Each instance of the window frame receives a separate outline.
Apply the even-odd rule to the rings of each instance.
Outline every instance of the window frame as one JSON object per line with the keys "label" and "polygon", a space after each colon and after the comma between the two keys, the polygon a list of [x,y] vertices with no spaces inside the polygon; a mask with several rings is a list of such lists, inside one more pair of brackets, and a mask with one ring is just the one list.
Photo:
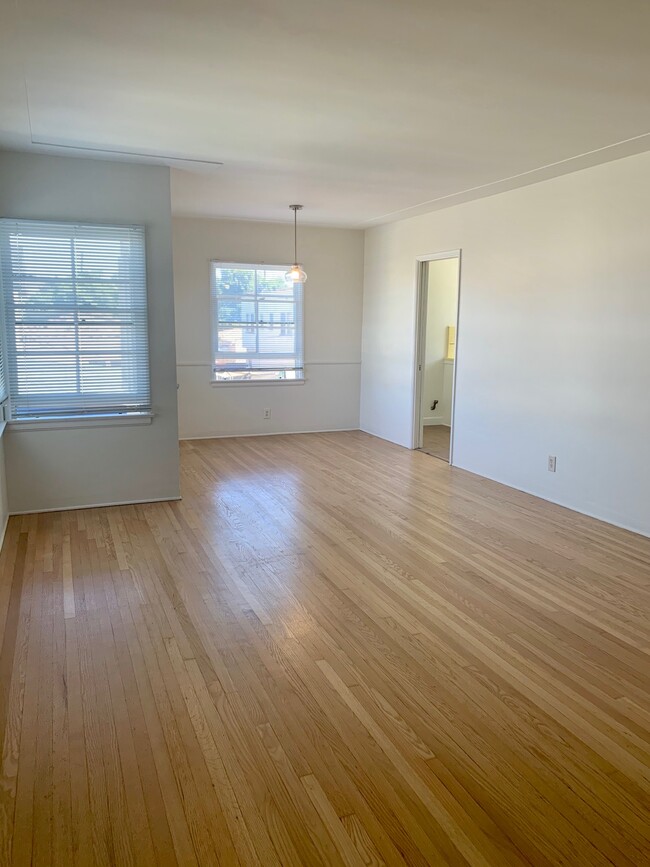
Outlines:
{"label": "window frame", "polygon": [[[140,406],[135,403],[120,403],[119,398],[125,395],[124,391],[111,392],[95,391],[87,393],[88,402],[96,406],[85,411],[80,407],[78,412],[64,411],[56,413],[56,400],[47,411],[44,406],[39,415],[37,406],[33,416],[24,413],[15,417],[12,402],[12,377],[17,377],[17,357],[15,353],[16,335],[16,316],[12,312],[16,306],[12,289],[2,286],[2,270],[0,270],[0,324],[4,351],[5,373],[7,379],[8,393],[5,419],[12,429],[23,431],[41,429],[56,429],[70,427],[88,427],[150,424],[154,416],[151,398],[151,371],[149,285],[147,271],[147,228],[141,224],[120,224],[113,222],[28,219],[7,217],[0,221],[5,226],[15,225],[19,229],[22,223],[27,227],[41,225],[69,229],[69,236],[61,236],[73,243],[75,239],[75,231],[80,228],[84,230],[98,229],[98,239],[102,232],[113,230],[135,230],[141,243],[142,269],[142,284],[137,287],[144,290],[144,326],[147,333],[140,340],[145,352],[146,363],[140,369],[134,364],[136,375],[142,377],[146,372],[146,392],[148,401]],[[5,243],[10,238],[11,230],[3,228],[3,237],[0,254],[5,251]],[[75,321],[75,339],[78,340],[78,329],[82,323]],[[81,355],[77,354],[73,356],[78,366]],[[12,273],[12,287],[15,275],[9,264],[9,269]],[[59,398],[64,392],[57,392],[54,396]],[[43,402],[46,403],[46,394],[42,393]],[[102,408],[101,401],[108,405]]]}
{"label": "window frame", "polygon": [[[219,357],[218,342],[219,327],[218,304],[219,296],[216,291],[216,271],[218,267],[225,268],[260,271],[271,270],[287,271],[292,266],[282,263],[258,262],[259,263],[239,262],[214,257],[209,263],[210,273],[210,320],[209,324],[210,348],[210,385],[216,387],[242,387],[291,386],[304,385],[306,381],[305,348],[304,284],[300,284],[300,292],[292,301],[296,306],[296,351],[291,354],[296,362],[301,361],[301,367],[292,368],[302,372],[302,377],[291,379],[248,379],[220,380],[216,379],[215,361]],[[287,353],[267,353],[266,357],[287,358]],[[257,285],[250,299],[258,303]],[[236,296],[220,296],[229,299],[242,300],[242,295]],[[232,357],[233,353],[223,353]],[[259,331],[259,322],[255,326]]]}

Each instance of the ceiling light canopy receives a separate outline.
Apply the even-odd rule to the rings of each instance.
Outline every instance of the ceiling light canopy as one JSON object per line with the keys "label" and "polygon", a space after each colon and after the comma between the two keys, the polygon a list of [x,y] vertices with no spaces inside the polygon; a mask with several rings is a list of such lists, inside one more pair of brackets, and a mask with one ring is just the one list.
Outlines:
{"label": "ceiling light canopy", "polygon": [[293,204],[289,206],[294,213],[294,262],[291,268],[285,274],[285,282],[290,285],[297,283],[301,284],[307,282],[307,275],[302,266],[298,261],[297,248],[297,212],[304,207],[300,204]]}

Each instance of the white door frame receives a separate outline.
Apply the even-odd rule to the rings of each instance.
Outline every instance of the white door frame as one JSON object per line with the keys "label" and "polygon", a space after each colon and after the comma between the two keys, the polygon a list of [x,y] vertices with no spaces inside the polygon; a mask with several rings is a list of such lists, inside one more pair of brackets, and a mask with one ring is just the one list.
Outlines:
{"label": "white door frame", "polygon": [[458,275],[458,298],[456,328],[456,344],[452,386],[450,452],[449,465],[453,464],[455,408],[456,398],[456,382],[459,339],[462,253],[461,248],[417,257],[416,262],[416,312],[415,335],[414,374],[413,429],[412,449],[421,449],[423,444],[422,407],[422,386],[425,361],[426,337],[428,273],[428,264],[433,261],[448,259],[458,259],[459,264]]}

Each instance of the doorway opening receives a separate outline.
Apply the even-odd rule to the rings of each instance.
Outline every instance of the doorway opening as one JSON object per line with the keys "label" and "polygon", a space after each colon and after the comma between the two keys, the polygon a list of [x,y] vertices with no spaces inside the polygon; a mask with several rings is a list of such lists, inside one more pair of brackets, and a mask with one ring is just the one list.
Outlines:
{"label": "doorway opening", "polygon": [[414,448],[448,463],[453,463],[454,413],[460,281],[460,250],[418,258],[418,315],[416,349],[414,410]]}

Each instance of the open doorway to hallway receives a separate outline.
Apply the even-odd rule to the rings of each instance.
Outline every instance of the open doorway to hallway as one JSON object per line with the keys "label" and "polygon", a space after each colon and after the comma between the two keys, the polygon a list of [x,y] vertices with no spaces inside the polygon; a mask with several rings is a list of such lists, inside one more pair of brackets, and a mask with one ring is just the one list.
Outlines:
{"label": "open doorway to hallway", "polygon": [[456,251],[421,260],[419,264],[418,349],[416,364],[416,448],[432,456],[451,463],[453,432],[453,413],[460,270],[460,252]]}

